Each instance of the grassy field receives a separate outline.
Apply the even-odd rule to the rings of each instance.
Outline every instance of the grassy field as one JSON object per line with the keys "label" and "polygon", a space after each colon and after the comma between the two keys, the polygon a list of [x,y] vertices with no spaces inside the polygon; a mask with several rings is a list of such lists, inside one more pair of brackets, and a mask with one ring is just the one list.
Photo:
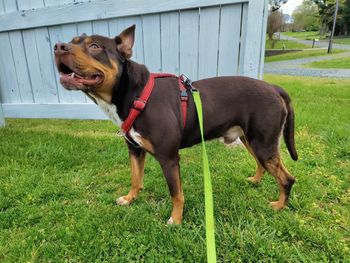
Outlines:
{"label": "grassy field", "polygon": [[334,38],[333,42],[339,44],[343,44],[350,45],[350,37],[346,38]]}
{"label": "grassy field", "polygon": [[284,32],[281,34],[296,38],[301,39],[305,39],[309,40],[316,39],[320,39],[322,38],[319,33],[319,31],[312,31],[308,32]]}
{"label": "grassy field", "polygon": [[266,39],[266,44],[265,48],[268,49],[297,49],[309,48],[312,46],[308,46],[294,41],[284,40],[277,40],[276,44],[275,44],[274,48],[272,48],[271,43],[271,41],[267,40]]}
{"label": "grassy field", "polygon": [[[168,190],[159,166],[153,158],[148,156],[146,164],[145,188],[133,205],[126,207],[115,206],[115,199],[129,190],[129,167],[126,148],[121,138],[115,135],[116,129],[109,121],[50,120],[28,120],[8,119],[6,128],[0,130],[0,262],[206,262],[203,184],[201,172],[200,147],[196,146],[181,152],[181,164],[183,184],[186,201],[183,225],[170,227],[165,224],[171,210]],[[282,212],[273,212],[268,205],[269,201],[276,199],[278,194],[277,185],[270,175],[266,175],[260,185],[253,186],[245,179],[254,173],[254,162],[244,148],[228,148],[217,141],[208,142],[208,152],[211,164],[213,182],[218,262],[350,262],[350,183],[349,179],[350,167],[350,109],[350,80],[344,80],[292,77],[271,75],[264,78],[268,81],[283,86],[290,94],[293,99],[296,115],[296,142],[300,160],[296,163],[289,157],[283,144],[283,157],[286,165],[297,180],[292,192],[289,207]]]}
{"label": "grassy field", "polygon": [[306,66],[316,68],[327,68],[346,69],[350,69],[350,57],[343,57],[345,58],[340,58],[329,60],[314,62],[307,64],[306,65]]}
{"label": "grassy field", "polygon": [[[326,40],[325,36],[323,35],[322,37],[319,33],[319,31],[311,31],[309,32],[284,32],[281,34],[288,36],[300,39],[312,40],[315,39]],[[350,37],[340,38],[335,37],[333,40],[333,42],[339,44],[343,44],[350,45]],[[316,44],[317,46],[317,43]]]}
{"label": "grassy field", "polygon": [[265,58],[265,62],[273,62],[289,60],[297,59],[302,58],[311,57],[324,56],[344,52],[345,50],[334,49],[331,54],[327,54],[327,49],[308,49],[310,50],[306,50],[291,52],[283,54],[271,56],[266,56]]}

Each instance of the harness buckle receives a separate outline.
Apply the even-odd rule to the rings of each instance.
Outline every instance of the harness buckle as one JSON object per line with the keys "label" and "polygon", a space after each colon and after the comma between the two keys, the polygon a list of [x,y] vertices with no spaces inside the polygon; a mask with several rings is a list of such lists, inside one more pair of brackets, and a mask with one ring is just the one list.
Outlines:
{"label": "harness buckle", "polygon": [[186,91],[187,90],[181,90],[180,97],[182,102],[183,101],[188,101],[188,95]]}
{"label": "harness buckle", "polygon": [[193,87],[192,82],[192,80],[188,78],[188,77],[183,74],[182,75],[181,73],[180,78],[182,82],[186,87],[190,89],[191,92],[199,91],[197,89]]}
{"label": "harness buckle", "polygon": [[140,98],[136,98],[134,102],[133,103],[133,108],[136,110],[141,111],[139,112],[143,111],[144,107],[145,108],[147,102],[144,100]]}

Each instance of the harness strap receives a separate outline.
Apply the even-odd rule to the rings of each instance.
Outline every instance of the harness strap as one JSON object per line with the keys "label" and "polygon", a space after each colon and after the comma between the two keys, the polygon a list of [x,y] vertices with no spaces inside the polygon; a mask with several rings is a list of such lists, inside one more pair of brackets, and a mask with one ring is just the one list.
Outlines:
{"label": "harness strap", "polygon": [[183,84],[181,79],[175,75],[166,73],[150,73],[149,78],[144,88],[139,97],[135,99],[127,117],[122,124],[121,128],[126,136],[131,128],[133,124],[139,115],[144,109],[152,92],[154,86],[155,78],[161,78],[170,77],[177,78],[178,80],[180,92],[182,114],[184,127],[185,127],[186,123],[187,110],[188,96],[187,91]]}
{"label": "harness strap", "polygon": [[188,95],[187,90],[183,84],[183,82],[181,78],[178,78],[178,80],[180,91],[181,106],[183,121],[183,125],[184,129],[186,127],[187,111],[188,99]]}

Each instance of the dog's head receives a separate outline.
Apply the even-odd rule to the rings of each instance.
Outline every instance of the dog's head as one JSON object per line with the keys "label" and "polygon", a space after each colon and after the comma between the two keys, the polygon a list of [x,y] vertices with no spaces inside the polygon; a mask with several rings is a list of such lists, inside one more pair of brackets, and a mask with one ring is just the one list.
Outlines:
{"label": "dog's head", "polygon": [[125,30],[119,35],[114,38],[109,38],[97,35],[88,36],[85,34],[75,37],[68,43],[59,43],[55,44],[54,49],[55,60],[57,68],[60,74],[60,82],[67,90],[75,90],[92,91],[98,93],[103,93],[110,92],[117,83],[120,75],[122,63],[131,57],[134,40],[135,24]]}

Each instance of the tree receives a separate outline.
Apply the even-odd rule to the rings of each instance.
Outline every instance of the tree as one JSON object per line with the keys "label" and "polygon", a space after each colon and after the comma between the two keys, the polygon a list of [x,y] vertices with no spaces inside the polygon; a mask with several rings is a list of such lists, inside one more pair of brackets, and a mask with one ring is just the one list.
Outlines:
{"label": "tree", "polygon": [[271,0],[269,1],[270,7],[270,9],[268,17],[267,26],[267,30],[268,38],[271,43],[271,46],[273,49],[276,42],[273,38],[274,33],[281,31],[282,28],[284,23],[284,17],[280,11],[277,11],[280,7],[283,4],[287,3],[288,0]]}
{"label": "tree", "polygon": [[346,30],[346,34],[350,35],[350,0],[346,0],[344,4],[343,17],[343,22]]}
{"label": "tree", "polygon": [[320,26],[320,22],[318,8],[316,4],[311,0],[304,0],[301,5],[296,8],[292,15],[294,23],[294,28],[299,30],[301,29],[305,29],[306,31],[310,31],[319,30]]}
{"label": "tree", "polygon": [[269,14],[267,24],[267,31],[269,40],[272,40],[273,38],[273,34],[277,32],[281,29],[283,21],[282,13],[280,11],[276,11],[274,12],[270,11]]}
{"label": "tree", "polygon": [[288,0],[269,0],[269,3],[271,7],[271,9],[273,12],[278,10],[281,6],[283,4],[287,3]]}
{"label": "tree", "polygon": [[[318,7],[319,14],[321,23],[321,34],[323,34],[328,31],[328,32],[332,29],[334,12],[335,12],[336,0],[313,0],[313,1]],[[335,35],[339,35],[347,33],[346,32],[346,26],[347,22],[345,21],[348,21],[346,17],[344,19],[344,9],[346,9],[346,7],[345,0],[339,0],[339,8],[336,22]]]}

